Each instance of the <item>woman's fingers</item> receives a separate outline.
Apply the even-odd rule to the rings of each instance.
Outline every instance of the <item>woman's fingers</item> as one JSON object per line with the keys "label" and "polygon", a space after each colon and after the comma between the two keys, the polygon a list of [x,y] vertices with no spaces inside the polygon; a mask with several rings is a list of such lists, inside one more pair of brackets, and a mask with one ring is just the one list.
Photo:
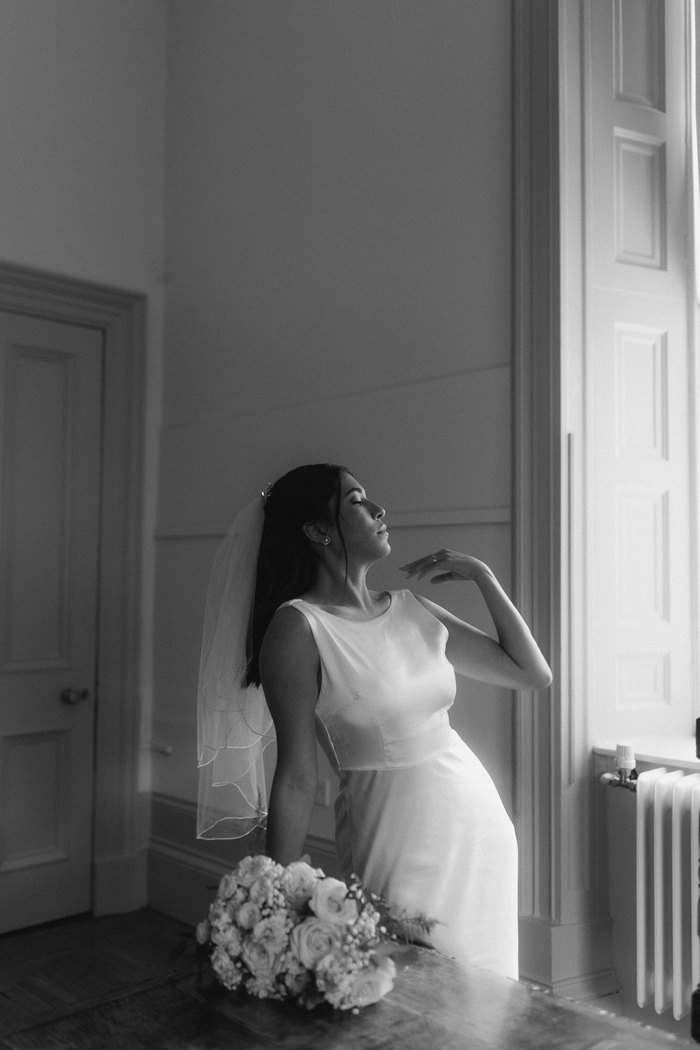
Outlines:
{"label": "woman's fingers", "polygon": [[445,548],[401,566],[400,570],[407,573],[408,578],[421,579],[427,575],[437,571],[438,575],[432,577],[431,582],[443,582],[466,580],[474,578],[485,566],[474,557]]}
{"label": "woman's fingers", "polygon": [[439,558],[435,555],[429,555],[406,564],[400,567],[401,570],[407,573],[409,577],[419,575],[431,570],[437,565]]}
{"label": "woman's fingers", "polygon": [[400,570],[406,572],[409,577],[421,578],[430,572],[443,565],[448,553],[447,551],[441,551],[428,555],[406,564],[400,567]]}

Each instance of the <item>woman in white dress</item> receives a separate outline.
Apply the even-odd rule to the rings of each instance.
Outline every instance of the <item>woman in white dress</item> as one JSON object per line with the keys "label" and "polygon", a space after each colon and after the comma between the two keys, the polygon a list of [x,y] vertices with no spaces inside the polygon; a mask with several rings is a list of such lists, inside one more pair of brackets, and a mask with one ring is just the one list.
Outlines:
{"label": "woman in white dress", "polygon": [[367,586],[367,570],[391,551],[383,511],[348,470],[327,463],[292,470],[272,486],[265,499],[246,675],[248,688],[262,685],[276,733],[277,759],[267,818],[267,853],[283,865],[302,856],[317,788],[317,740],[341,778],[336,810],[336,845],[345,877],[353,874],[400,911],[437,920],[427,943],[460,960],[517,978],[517,850],[514,829],[487,771],[450,725],[448,711],[455,697],[455,673],[511,689],[545,689],[552,675],[530,631],[488,567],[478,559],[443,548],[402,567],[409,580],[428,577],[435,583],[474,581],[493,619],[495,639],[410,590],[375,592]]}

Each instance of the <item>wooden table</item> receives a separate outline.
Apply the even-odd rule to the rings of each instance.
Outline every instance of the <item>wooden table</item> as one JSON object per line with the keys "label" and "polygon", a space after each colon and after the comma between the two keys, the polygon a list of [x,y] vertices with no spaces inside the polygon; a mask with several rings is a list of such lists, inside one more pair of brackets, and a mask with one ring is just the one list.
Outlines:
{"label": "wooden table", "polygon": [[448,959],[428,950],[406,948],[398,950],[396,987],[384,1000],[354,1016],[322,1007],[307,1013],[294,1005],[241,998],[225,992],[207,976],[204,984],[195,977],[178,978],[49,1024],[41,1025],[0,1039],[2,1050],[211,1050],[451,1050],[644,1050],[698,1047],[691,1039],[680,1039],[550,995],[527,986],[474,969],[466,971]]}
{"label": "wooden table", "polygon": [[271,1047],[290,1050],[382,1050],[395,1047],[404,1050],[602,1050],[645,1050],[697,1045],[689,1038],[683,1041],[629,1021],[558,998],[519,983],[477,969],[468,970],[435,952],[408,948],[397,959],[397,978],[394,990],[383,1001],[353,1017],[322,1010],[306,1013],[280,1005],[247,1001],[240,1003],[222,1002],[216,1008],[222,1019],[220,1033],[223,1040],[233,1030],[238,1037],[235,1043],[220,1042],[221,1047],[235,1046],[241,1050],[259,1050]]}

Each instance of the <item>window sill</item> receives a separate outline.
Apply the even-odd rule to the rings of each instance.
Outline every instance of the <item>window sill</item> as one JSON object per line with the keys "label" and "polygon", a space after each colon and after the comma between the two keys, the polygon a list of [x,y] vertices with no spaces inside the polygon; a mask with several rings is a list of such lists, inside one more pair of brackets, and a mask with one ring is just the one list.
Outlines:
{"label": "window sill", "polygon": [[[637,763],[648,765],[660,765],[700,772],[700,760],[696,758],[694,736],[676,737],[654,736],[656,737],[633,737],[623,741],[633,746]],[[601,741],[594,744],[593,748],[594,754],[615,759],[617,742]]]}

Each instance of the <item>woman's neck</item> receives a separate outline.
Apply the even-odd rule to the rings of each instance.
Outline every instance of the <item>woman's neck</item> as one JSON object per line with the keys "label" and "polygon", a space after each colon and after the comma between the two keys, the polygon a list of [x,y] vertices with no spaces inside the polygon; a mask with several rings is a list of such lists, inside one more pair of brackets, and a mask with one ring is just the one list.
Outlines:
{"label": "woman's neck", "polygon": [[368,588],[366,579],[368,567],[356,568],[348,567],[347,575],[338,571],[333,567],[321,565],[313,586],[302,596],[307,600],[324,607],[349,609],[369,615],[377,612],[378,605],[386,603],[384,596],[379,597]]}

